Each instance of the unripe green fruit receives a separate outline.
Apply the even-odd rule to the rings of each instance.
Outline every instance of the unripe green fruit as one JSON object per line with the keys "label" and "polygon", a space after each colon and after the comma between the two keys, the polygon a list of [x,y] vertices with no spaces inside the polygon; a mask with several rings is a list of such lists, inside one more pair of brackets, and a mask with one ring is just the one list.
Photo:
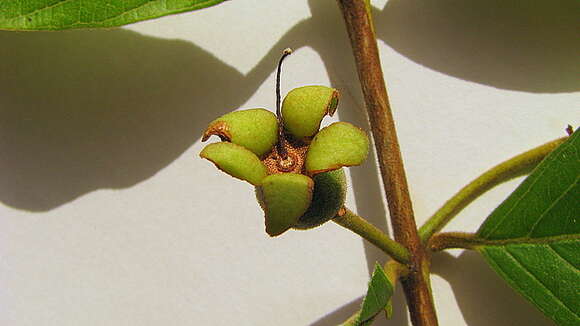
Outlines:
{"label": "unripe green fruit", "polygon": [[243,147],[229,142],[221,142],[207,145],[200,154],[200,157],[210,160],[213,163],[221,170],[232,176],[258,186],[267,175],[267,169],[255,154]]}
{"label": "unripe green fruit", "polygon": [[336,122],[320,130],[313,139],[306,156],[306,170],[310,175],[333,170],[346,166],[360,165],[367,158],[369,147],[369,140],[364,131],[347,122]]}
{"label": "unripe green fruit", "polygon": [[277,236],[290,228],[301,229],[309,229],[320,225],[335,217],[339,210],[343,207],[346,197],[346,181],[344,171],[341,169],[319,174],[312,179],[302,175],[286,173],[271,175],[265,178],[262,185],[256,187],[256,197],[265,214],[267,233],[271,236]]}
{"label": "unripe green fruit", "polygon": [[315,227],[320,225],[335,217],[338,212],[344,205],[346,198],[346,180],[344,171],[341,169],[319,174],[313,177],[314,183],[314,189],[312,201],[308,209],[299,219],[297,224],[292,227],[297,229],[306,229]]}
{"label": "unripe green fruit", "polygon": [[269,152],[277,141],[278,131],[278,122],[276,116],[271,112],[267,110],[259,108],[260,109],[252,109],[230,112],[211,122],[202,137],[202,141],[206,140],[212,135],[217,135],[224,141],[228,141],[246,148],[260,157]]}
{"label": "unripe green fruit", "polygon": [[286,131],[296,139],[302,141],[307,141],[317,133],[321,122],[325,115],[333,115],[336,110],[339,98],[339,93],[336,89],[324,86],[305,86],[291,90],[284,99],[282,106],[282,114]]}
{"label": "unripe green fruit", "polygon": [[261,205],[265,213],[265,220],[266,232],[271,236],[276,236],[281,234],[296,224],[298,220],[307,210],[312,201],[314,182],[312,179],[304,175],[291,173],[284,173],[271,175],[265,178],[260,186],[256,187],[256,194]]}

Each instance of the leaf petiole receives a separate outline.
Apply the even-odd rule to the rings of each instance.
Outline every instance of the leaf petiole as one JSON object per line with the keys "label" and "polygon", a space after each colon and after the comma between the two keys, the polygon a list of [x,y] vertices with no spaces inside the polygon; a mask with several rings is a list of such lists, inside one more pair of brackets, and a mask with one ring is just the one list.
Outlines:
{"label": "leaf petiole", "polygon": [[550,153],[557,147],[565,141],[568,137],[564,137],[552,141],[525,152],[497,165],[484,173],[463,188],[450,199],[432,216],[427,221],[419,230],[419,235],[423,243],[427,242],[435,233],[440,231],[447,224],[460,212],[468,205],[480,196],[497,185],[517,177],[528,174]]}
{"label": "leaf petiole", "polygon": [[473,233],[453,232],[445,232],[434,235],[428,242],[428,248],[434,252],[441,251],[447,249],[464,249],[475,250],[483,246],[489,247],[492,246],[503,246],[521,244],[533,244],[538,245],[555,243],[563,241],[567,241],[580,240],[580,236],[576,234],[570,235],[549,236],[540,238],[531,238],[527,237],[523,238],[517,238],[497,240],[491,240],[482,238]]}

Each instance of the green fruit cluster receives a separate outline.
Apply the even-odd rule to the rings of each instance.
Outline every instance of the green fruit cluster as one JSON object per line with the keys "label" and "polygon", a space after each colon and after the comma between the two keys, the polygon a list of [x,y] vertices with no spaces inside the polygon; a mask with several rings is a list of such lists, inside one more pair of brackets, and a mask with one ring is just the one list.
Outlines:
{"label": "green fruit cluster", "polygon": [[364,131],[346,122],[337,122],[320,129],[321,120],[327,115],[333,115],[337,108],[339,97],[337,89],[322,86],[305,86],[289,91],[282,104],[281,117],[277,118],[272,112],[261,108],[235,111],[227,114],[211,122],[201,138],[203,142],[213,135],[218,136],[223,142],[208,144],[199,155],[212,162],[221,170],[234,177],[246,181],[255,186],[258,201],[265,213],[266,232],[271,236],[277,236],[291,228],[304,229],[315,227],[333,218],[343,206],[346,194],[346,183],[343,167],[359,165],[366,159],[370,142]]}

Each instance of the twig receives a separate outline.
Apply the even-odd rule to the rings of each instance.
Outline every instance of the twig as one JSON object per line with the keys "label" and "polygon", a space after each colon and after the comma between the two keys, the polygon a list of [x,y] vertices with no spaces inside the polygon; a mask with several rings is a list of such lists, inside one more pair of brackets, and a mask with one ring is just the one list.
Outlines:
{"label": "twig", "polygon": [[349,36],[366,105],[377,153],[381,173],[389,208],[395,238],[411,252],[410,273],[402,282],[405,292],[412,321],[415,326],[438,325],[430,290],[428,275],[428,261],[417,231],[400,150],[382,72],[368,1],[360,0],[337,0],[343,15]]}

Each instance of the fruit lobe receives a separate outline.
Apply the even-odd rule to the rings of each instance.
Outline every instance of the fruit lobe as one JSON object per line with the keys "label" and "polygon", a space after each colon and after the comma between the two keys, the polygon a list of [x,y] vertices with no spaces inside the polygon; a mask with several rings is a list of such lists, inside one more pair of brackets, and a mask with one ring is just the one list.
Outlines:
{"label": "fruit lobe", "polygon": [[325,115],[333,115],[337,108],[339,97],[339,93],[336,89],[324,86],[305,86],[291,90],[284,99],[282,106],[282,115],[286,131],[293,136],[296,140],[307,141],[318,132],[321,122]]}
{"label": "fruit lobe", "polygon": [[260,157],[268,153],[277,141],[278,129],[278,122],[276,117],[272,112],[259,108],[257,109],[252,109],[230,112],[211,122],[202,137],[202,141],[206,141],[211,135],[219,136],[222,141],[228,141],[246,148],[255,154]]}

